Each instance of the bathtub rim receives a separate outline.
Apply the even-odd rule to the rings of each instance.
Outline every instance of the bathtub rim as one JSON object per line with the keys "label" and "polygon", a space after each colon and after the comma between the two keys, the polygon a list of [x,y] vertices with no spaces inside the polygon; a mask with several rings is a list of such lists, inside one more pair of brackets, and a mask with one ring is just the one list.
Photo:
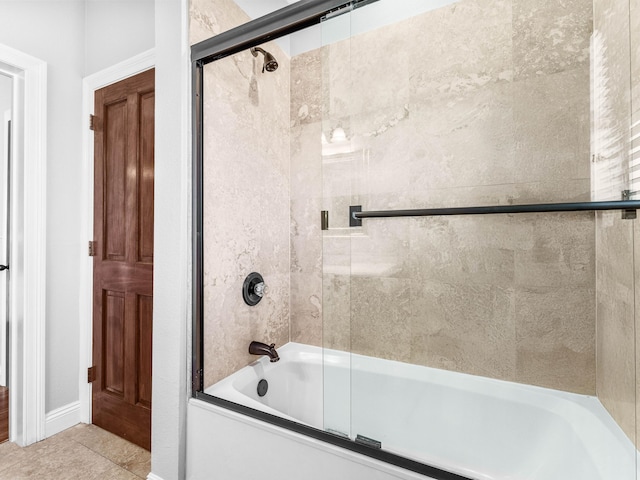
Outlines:
{"label": "bathtub rim", "polygon": [[[556,391],[547,388],[482,377],[389,360],[375,358],[294,342],[289,342],[281,347],[280,351],[292,355],[281,355],[285,362],[323,363],[327,352],[332,360],[341,359],[346,353],[350,356],[349,365],[353,366],[354,359],[366,372],[389,373],[389,368],[395,374],[398,366],[409,369],[402,377],[411,380],[422,380],[426,370],[429,381],[459,390],[460,382],[464,381],[464,390],[487,396],[487,388],[498,397],[522,403],[522,399],[517,394],[526,389],[526,405],[531,406],[530,395],[534,394],[534,405],[553,415],[558,415],[569,422],[569,426],[576,427],[570,420],[577,414],[587,412],[597,420],[598,429],[604,428],[613,441],[625,443],[629,441],[620,428],[610,429],[614,424],[604,408],[594,396],[569,392]],[[201,392],[200,399],[271,424],[306,435],[312,438],[330,443],[434,479],[474,479],[487,478],[479,471],[438,462],[437,459],[413,457],[411,453],[388,448],[384,448],[385,455],[380,456],[381,451],[358,443],[353,440],[325,430],[320,426],[292,416],[269,405],[257,404],[248,396],[249,404],[242,401],[247,394],[240,392],[240,396],[227,395],[229,389],[233,392],[239,392],[235,377],[246,370],[253,372],[252,367],[263,363],[267,368],[283,363],[271,364],[265,356],[246,366],[235,374],[225,378]],[[588,440],[594,434],[593,430],[573,429],[586,447],[593,446]],[[568,421],[565,417],[566,406],[570,407]],[[224,383],[222,390],[211,389]],[[370,365],[372,360],[383,364]],[[586,448],[591,455],[594,448]],[[246,381],[246,374],[239,377]]]}
{"label": "bathtub rim", "polygon": [[202,410],[213,415],[218,415],[236,422],[241,423],[276,436],[302,443],[307,447],[319,450],[364,466],[392,475],[394,479],[403,480],[438,480],[433,477],[406,469],[371,457],[354,452],[295,431],[290,429],[272,425],[268,422],[264,422],[238,412],[193,397],[188,400],[188,407]]}
{"label": "bathtub rim", "polygon": [[[383,464],[389,464],[407,471],[419,474],[433,480],[476,480],[476,479],[410,458],[386,449],[379,449],[370,447],[338,434],[332,433],[294,419],[288,415],[272,413],[206,392],[209,388],[195,392],[193,398],[215,406],[249,418],[245,418],[242,420],[255,426],[257,421],[271,425],[268,427],[262,423],[261,428],[279,427],[310,438],[315,442],[320,441],[334,448],[339,447],[363,455]],[[306,350],[320,348],[295,342],[288,342],[279,349],[287,351],[291,350],[295,354],[310,353]],[[266,358],[262,357],[244,367],[246,369],[262,362],[269,364]],[[322,351],[329,351],[332,355],[342,356],[345,352],[321,348]],[[232,376],[224,378],[221,382],[232,382]],[[314,358],[319,352],[313,352]],[[267,410],[274,410],[268,406]]]}
{"label": "bathtub rim", "polygon": [[376,449],[356,442],[350,439],[262,411],[196,390],[189,401],[194,405],[202,406],[195,402],[200,401],[213,406],[240,416],[236,416],[226,412],[215,412],[224,413],[233,418],[247,422],[255,426],[260,426],[259,422],[263,422],[332,446],[341,448],[402,469],[425,476],[429,479],[438,480],[476,480],[471,478],[416,461],[381,449]]}

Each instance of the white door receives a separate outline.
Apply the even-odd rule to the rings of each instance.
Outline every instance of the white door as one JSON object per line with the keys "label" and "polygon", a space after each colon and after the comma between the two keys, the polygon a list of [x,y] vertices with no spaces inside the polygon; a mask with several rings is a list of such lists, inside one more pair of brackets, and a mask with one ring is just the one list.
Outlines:
{"label": "white door", "polygon": [[8,310],[7,300],[9,273],[5,268],[8,264],[9,254],[8,230],[9,220],[8,216],[9,208],[9,184],[8,180],[10,171],[11,145],[10,139],[11,129],[12,78],[0,74],[0,118],[2,122],[0,129],[0,259],[0,304],[0,386],[7,386],[8,360],[8,320],[7,316]]}

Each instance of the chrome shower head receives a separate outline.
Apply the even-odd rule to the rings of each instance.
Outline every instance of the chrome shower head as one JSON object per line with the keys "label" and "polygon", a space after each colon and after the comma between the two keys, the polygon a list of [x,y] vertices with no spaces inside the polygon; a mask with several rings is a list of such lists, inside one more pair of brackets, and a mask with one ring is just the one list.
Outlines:
{"label": "chrome shower head", "polygon": [[259,47],[254,47],[250,49],[253,56],[256,57],[258,56],[258,51],[264,55],[264,62],[262,72],[266,71],[271,72],[275,71],[278,67],[278,63],[274,56],[270,53],[266,51]]}

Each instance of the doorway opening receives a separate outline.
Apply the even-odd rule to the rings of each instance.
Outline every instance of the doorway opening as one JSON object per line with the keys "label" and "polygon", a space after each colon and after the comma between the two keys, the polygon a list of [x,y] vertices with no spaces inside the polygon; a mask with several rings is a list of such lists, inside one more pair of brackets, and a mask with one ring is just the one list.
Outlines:
{"label": "doorway opening", "polygon": [[[153,49],[135,56],[125,61],[93,74],[83,79],[83,117],[89,120],[93,114],[94,131],[87,127],[83,131],[83,139],[85,166],[83,188],[83,195],[86,200],[86,207],[84,211],[82,223],[82,238],[95,242],[93,249],[94,256],[86,257],[86,261],[81,263],[81,275],[84,279],[81,295],[81,321],[79,326],[80,342],[80,365],[84,367],[80,371],[79,385],[80,399],[80,418],[82,422],[90,424],[99,424],[100,420],[96,421],[96,415],[94,402],[96,391],[102,391],[97,395],[103,399],[99,401],[98,409],[119,398],[130,403],[129,407],[124,406],[122,425],[112,428],[112,432],[146,448],[150,450],[150,434],[145,433],[150,430],[150,422],[140,430],[144,432],[141,438],[134,430],[131,425],[146,425],[147,421],[134,418],[138,414],[131,411],[151,408],[150,403],[145,406],[146,393],[139,388],[134,388],[135,393],[131,396],[132,377],[146,377],[145,372],[134,368],[135,375],[130,369],[126,369],[128,373],[118,367],[117,362],[106,365],[101,355],[97,355],[94,349],[96,334],[94,330],[94,321],[101,322],[105,315],[109,317],[108,311],[115,312],[119,303],[117,288],[106,288],[106,303],[102,301],[105,297],[101,294],[97,298],[102,305],[98,306],[94,303],[96,296],[95,282],[96,258],[104,252],[99,244],[105,245],[106,238],[100,238],[102,234],[96,235],[96,222],[101,222],[95,212],[96,196],[103,195],[96,191],[96,174],[95,170],[96,144],[99,128],[101,136],[110,131],[111,141],[117,137],[114,120],[124,120],[125,115],[137,117],[139,127],[149,121],[138,115],[144,113],[134,106],[144,104],[148,107],[150,105],[149,89],[141,89],[148,93],[140,95],[135,93],[118,96],[113,103],[109,100],[106,107],[110,111],[111,119],[104,123],[105,112],[102,107],[96,108],[96,95],[100,92],[107,93],[111,87],[127,80],[154,69],[155,65],[155,54]],[[121,291],[124,295],[124,309],[128,312],[134,311],[137,322],[142,329],[137,328],[139,339],[146,334],[145,322],[140,323],[140,319],[147,317],[149,313],[145,306],[148,302],[144,295],[137,294],[138,299],[134,302],[130,299],[126,300],[127,294]],[[132,227],[141,231],[148,230],[150,226],[141,229],[139,223],[130,219],[128,226],[126,217],[123,224],[113,219],[106,224],[107,231],[123,227],[131,233]],[[98,344],[102,341],[106,340],[105,348],[112,351],[117,348],[118,338],[125,339],[114,333],[117,329],[109,328],[110,332],[106,336],[99,335]],[[148,358],[149,353],[139,350],[134,356],[138,359]],[[115,269],[131,270],[124,261]],[[134,144],[140,144],[132,139],[126,142],[132,149]],[[152,260],[148,255],[136,255],[139,259],[146,256],[147,263]],[[139,171],[133,176],[144,181],[145,175],[139,176]],[[137,361],[138,365],[148,365],[150,369],[150,363]],[[101,389],[108,383],[111,391]],[[150,178],[151,172],[147,172],[146,177],[147,183]],[[125,240],[126,234],[121,230],[123,234],[120,239]],[[139,168],[132,168],[128,171],[132,173]],[[110,184],[115,188],[111,193],[116,193],[115,183]],[[117,202],[112,203],[109,209],[113,209]],[[102,311],[96,319],[96,310]],[[105,420],[104,415],[97,413],[97,417],[101,417]],[[123,381],[121,390],[119,376]],[[154,145],[146,140],[146,145]],[[149,245],[142,249],[148,251]],[[116,116],[116,112],[121,113],[120,117]],[[121,316],[120,320],[125,321],[125,317]],[[112,315],[112,320],[119,317]],[[87,382],[88,377],[94,381]],[[150,387],[150,371],[149,372],[149,389]],[[139,186],[141,182],[133,182]],[[141,110],[149,112],[148,108]],[[146,214],[149,218],[154,215]],[[111,174],[118,170],[111,170]],[[86,122],[88,127],[91,122]],[[109,256],[113,260],[113,254]],[[107,308],[103,311],[105,304]],[[128,378],[124,379],[123,374]],[[129,340],[134,338],[129,336]]]}
{"label": "doorway opening", "polygon": [[[0,300],[0,314],[5,313],[4,328],[0,326],[6,341],[1,340],[0,356],[4,365],[4,382],[8,387],[8,440],[24,447],[45,438],[45,392],[44,383],[45,363],[46,235],[46,182],[47,64],[42,60],[0,44],[0,76],[11,80],[10,107],[8,116],[4,107],[0,107],[0,134],[10,145],[10,150],[0,146],[0,162],[6,160],[10,151],[11,168],[7,169],[8,161],[0,170],[9,180],[10,190],[0,191],[0,211],[3,204],[8,209],[4,215],[6,223],[10,224],[10,235],[0,224],[0,235],[8,247],[0,246],[0,272],[0,282],[5,281],[6,301]],[[4,294],[0,289],[0,298]]]}
{"label": "doorway opening", "polygon": [[155,70],[151,69],[96,90],[93,120],[94,142],[94,232],[92,244],[93,254],[93,364],[89,380],[93,383],[92,402],[92,423],[150,450],[151,446],[151,364],[153,277],[153,218]]}

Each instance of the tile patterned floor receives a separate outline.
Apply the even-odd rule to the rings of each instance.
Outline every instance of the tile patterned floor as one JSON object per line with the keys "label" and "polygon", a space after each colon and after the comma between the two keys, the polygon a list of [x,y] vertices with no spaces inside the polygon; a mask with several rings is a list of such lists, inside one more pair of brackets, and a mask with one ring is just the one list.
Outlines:
{"label": "tile patterned floor", "polygon": [[0,480],[44,479],[51,480],[136,480],[145,479],[150,471],[150,452],[93,425],[80,424],[38,443],[22,448],[10,442],[0,443]]}

